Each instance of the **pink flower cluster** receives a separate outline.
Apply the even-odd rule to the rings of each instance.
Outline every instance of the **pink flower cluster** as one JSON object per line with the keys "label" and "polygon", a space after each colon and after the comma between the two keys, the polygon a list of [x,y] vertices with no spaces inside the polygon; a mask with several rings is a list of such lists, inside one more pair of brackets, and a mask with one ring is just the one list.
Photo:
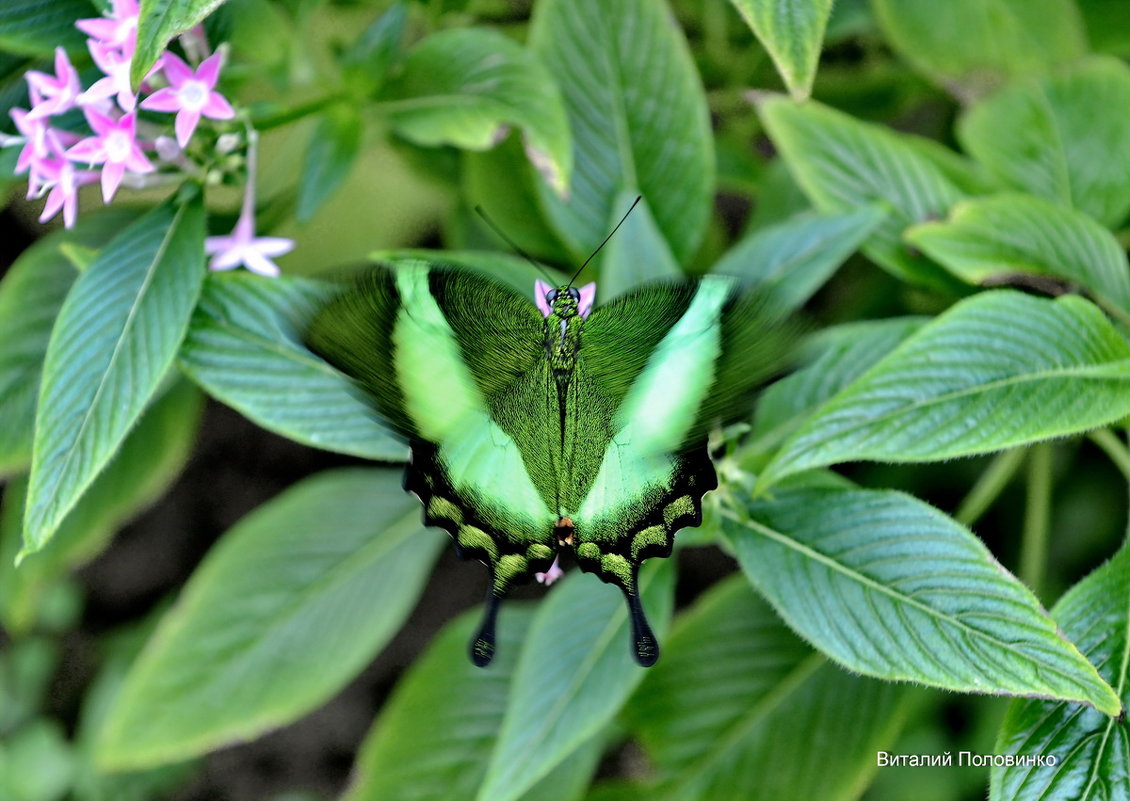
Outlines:
{"label": "pink flower cluster", "polygon": [[[209,54],[201,27],[182,37],[186,52],[201,59],[195,69],[171,51],[163,54],[136,93],[129,82],[130,64],[136,48],[139,13],[138,0],[112,0],[111,12],[105,17],[80,20],[75,25],[89,37],[87,43],[93,61],[103,75],[85,90],[64,49],[56,48],[53,75],[35,71],[26,74],[31,108],[9,111],[20,136],[0,138],[0,144],[23,145],[17,159],[16,174],[28,173],[28,198],[47,197],[40,221],[45,222],[62,212],[65,225],[70,228],[76,219],[78,187],[99,181],[104,202],[110,202],[127,175],[135,185],[146,185],[144,177],[163,167],[179,169],[188,165],[183,154],[202,117],[217,120],[231,120],[236,114],[229,102],[215,89],[222,65],[222,53]],[[254,134],[248,130],[247,187],[240,219],[230,237],[210,237],[206,244],[213,270],[231,269],[242,264],[256,272],[273,275],[279,270],[268,257],[287,252],[294,246],[290,240],[254,237]],[[51,124],[54,118],[76,109],[80,110],[90,130],[90,136]],[[138,119],[138,109],[174,115],[175,144],[160,125]]]}

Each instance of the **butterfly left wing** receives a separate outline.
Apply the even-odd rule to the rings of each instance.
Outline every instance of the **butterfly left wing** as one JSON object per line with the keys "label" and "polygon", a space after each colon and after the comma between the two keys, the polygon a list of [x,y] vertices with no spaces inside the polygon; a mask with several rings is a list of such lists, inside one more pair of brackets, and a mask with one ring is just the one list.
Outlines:
{"label": "butterfly left wing", "polygon": [[511,585],[549,567],[555,555],[556,505],[546,446],[560,437],[551,426],[557,418],[556,406],[551,412],[548,396],[549,368],[544,357],[544,323],[533,304],[504,286],[478,274],[415,261],[375,269],[318,314],[307,336],[309,346],[364,387],[377,409],[409,442],[413,454],[404,479],[406,488],[419,496],[425,507],[425,523],[446,529],[462,553],[481,559],[491,570],[491,593],[486,622],[471,654],[477,663],[486,664],[493,653],[493,623],[498,603]]}
{"label": "butterfly left wing", "polygon": [[575,547],[580,567],[625,590],[632,615],[638,661],[648,666],[658,658],[658,648],[640,608],[637,581],[639,566],[648,557],[670,555],[675,531],[701,523],[702,496],[718,484],[706,446],[709,429],[747,416],[755,389],[780,363],[781,329],[758,296],[742,294],[730,279],[709,276],[699,282],[648,285],[596,310],[585,323],[575,379],[578,420],[606,417],[610,424],[573,460],[578,473],[571,482],[584,490],[575,500]]}

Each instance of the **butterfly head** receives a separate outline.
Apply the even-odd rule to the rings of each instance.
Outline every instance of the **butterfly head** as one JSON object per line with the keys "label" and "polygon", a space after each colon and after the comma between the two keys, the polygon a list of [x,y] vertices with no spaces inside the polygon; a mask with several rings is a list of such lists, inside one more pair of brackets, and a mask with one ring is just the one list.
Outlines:
{"label": "butterfly head", "polygon": [[592,307],[595,298],[596,284],[591,283],[579,288],[568,285],[553,287],[538,279],[535,283],[535,301],[542,314],[547,317],[552,313],[563,319],[567,319],[576,316],[587,317]]}

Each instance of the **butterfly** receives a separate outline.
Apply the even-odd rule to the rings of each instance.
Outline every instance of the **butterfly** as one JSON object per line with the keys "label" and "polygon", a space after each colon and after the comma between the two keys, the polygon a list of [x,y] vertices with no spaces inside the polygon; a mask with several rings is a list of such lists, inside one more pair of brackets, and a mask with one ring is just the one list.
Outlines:
{"label": "butterfly", "polygon": [[742,290],[733,279],[720,276],[646,284],[596,308],[594,283],[579,287],[535,282],[533,301],[484,274],[423,258],[373,267],[316,314],[306,337],[309,348],[356,381],[381,417],[411,446],[404,487],[423,502],[425,523],[448,531],[462,556],[478,558],[490,568],[490,588],[483,622],[471,645],[471,660],[482,667],[493,659],[498,605],[514,585],[550,570],[560,549],[571,549],[580,568],[620,587],[627,597],[636,661],[648,667],[658,660],[659,648],[640,601],[638,573],[644,559],[670,556],[676,531],[701,524],[703,494],[719,486],[706,442],[713,426],[749,418],[753,390],[780,364],[780,326],[762,297]]}

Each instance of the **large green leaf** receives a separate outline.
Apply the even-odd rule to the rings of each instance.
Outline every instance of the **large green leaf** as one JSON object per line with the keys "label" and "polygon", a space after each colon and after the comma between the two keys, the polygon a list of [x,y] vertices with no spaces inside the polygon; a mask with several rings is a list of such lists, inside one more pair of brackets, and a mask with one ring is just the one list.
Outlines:
{"label": "large green leaf", "polygon": [[171,200],[153,210],[118,234],[76,281],[60,311],[47,350],[38,402],[22,555],[41,549],[93,480],[113,456],[158,387],[184,337],[203,279],[204,215],[199,199],[180,205]]}
{"label": "large green leaf", "polygon": [[408,453],[404,445],[379,422],[348,380],[302,346],[304,328],[314,311],[334,290],[331,284],[304,279],[284,278],[267,279],[245,272],[210,274],[179,357],[180,368],[215,398],[237,410],[264,428],[310,446],[385,461],[403,461]]}
{"label": "large green leaf", "polygon": [[958,691],[1037,696],[1083,702],[1114,715],[1121,708],[1117,696],[1079,651],[1063,637],[1031,591],[1002,567],[976,536],[936,509],[901,492],[845,489],[779,490],[774,501],[755,502],[748,510],[728,510],[724,527],[745,573],[795,631],[829,656],[854,671],[889,680],[907,680]]}
{"label": "large green leaf", "polygon": [[959,285],[946,271],[907,246],[901,239],[902,231],[911,224],[945,216],[951,206],[963,197],[963,193],[929,151],[937,146],[853,118],[836,110],[813,102],[798,105],[784,97],[770,97],[759,102],[760,114],[769,134],[807,195],[820,210],[829,213],[851,212],[863,205],[878,203],[888,208],[889,214],[864,247],[865,253],[888,271],[906,281],[950,289]]}
{"label": "large green leaf", "polygon": [[647,676],[625,709],[630,728],[639,735],[658,772],[658,789],[647,797],[677,801],[728,801],[739,798],[790,801],[800,798],[828,801],[855,799],[875,768],[875,751],[891,747],[905,717],[910,687],[853,676],[831,664],[792,633],[740,575],[711,588],[674,627],[664,659]]}
{"label": "large green leaf", "polygon": [[0,521],[0,620],[10,633],[25,633],[36,623],[46,594],[62,574],[96,556],[121,524],[157,499],[180,472],[194,443],[202,406],[202,394],[184,379],[173,386],[147,409],[116,455],[64,519],[56,533],[43,549],[27,556],[17,568],[13,562],[20,547],[26,480],[17,480],[7,484]]}
{"label": "large green leaf", "polygon": [[800,307],[871,234],[885,220],[886,212],[880,206],[864,206],[850,211],[823,215],[806,211],[766,228],[759,229],[744,237],[713,266],[712,272],[737,276],[750,285],[762,286],[772,291],[777,307],[790,311]]}
{"label": "large green leaf", "polygon": [[[649,281],[681,278],[682,273],[662,233],[657,226],[646,199],[641,199],[603,250],[598,287],[599,301],[605,302]],[[623,191],[614,205],[613,217],[609,222],[608,231],[613,229],[635,201],[636,195]]]}
{"label": "large green leaf", "polygon": [[80,49],[84,41],[83,34],[73,25],[78,19],[96,17],[98,12],[89,0],[56,0],[46,3],[35,0],[5,0],[0,5],[0,50],[28,56],[48,56],[59,46],[72,50]]}
{"label": "large green leaf", "polygon": [[929,319],[922,317],[902,317],[885,320],[850,323],[825,329],[813,336],[803,349],[811,363],[766,388],[759,400],[753,425],[751,448],[754,452],[762,453],[775,448],[814,410],[866,371],[921,327]]}
{"label": "large green leaf", "polygon": [[56,231],[33,244],[11,265],[0,283],[0,421],[0,475],[26,469],[31,460],[35,409],[42,367],[52,327],[64,300],[77,275],[74,267],[60,249],[64,244],[98,248],[110,239],[114,233],[137,216],[134,211],[110,206],[103,211],[81,217],[74,228]]}
{"label": "large green leaf", "polygon": [[[465,614],[445,628],[400,683],[361,748],[353,783],[342,801],[443,801],[473,798],[482,781],[504,715],[516,663],[534,615],[533,607],[511,602],[501,612],[497,634],[498,655],[487,668],[477,668],[468,658],[468,645],[480,620],[478,611]],[[564,801],[579,798],[588,782],[600,752],[600,737],[584,745],[522,797],[531,801]]]}
{"label": "large green leaf", "polygon": [[809,96],[815,75],[824,34],[832,10],[833,0],[731,0],[771,56],[792,96],[801,101]]}
{"label": "large green leaf", "polygon": [[440,31],[427,37],[408,52],[400,72],[382,89],[382,108],[398,133],[422,145],[449,144],[472,150],[486,150],[501,140],[508,126],[519,126],[523,132],[528,155],[558,193],[566,191],[570,181],[573,157],[570,146],[569,123],[560,93],[543,64],[523,46],[496,32],[481,28]]}
{"label": "large green leaf", "polygon": [[[991,776],[991,801],[1034,801],[1038,799],[1071,799],[1075,801],[1113,801],[1130,797],[1130,728],[1124,712],[1118,719],[1105,716],[1094,710],[1070,704],[1018,699],[1012,703],[1001,729],[995,753],[1030,759],[1034,763],[994,767]],[[1121,696],[1124,711],[1130,699],[1130,547],[1123,546],[1121,552],[1069,591],[1052,610],[1053,616]],[[1055,764],[1034,764],[1036,757],[1055,757]]]}
{"label": "large green leaf", "polygon": [[[635,662],[623,595],[612,587],[601,587],[594,577],[577,572],[563,580],[540,606],[517,664],[505,716],[485,779],[476,798],[480,801],[514,801],[611,721],[646,671]],[[641,596],[658,636],[666,629],[671,609],[674,570],[669,562],[650,563],[640,574]]]}
{"label": "large green leaf", "polygon": [[1109,226],[1121,225],[1130,209],[1130,117],[1108,111],[1130,107],[1130,68],[1123,61],[1111,58],[1093,58],[1070,70],[1041,80],[1012,85],[971,107],[961,119],[957,132],[964,148],[1008,184],[1087,213]]}
{"label": "large green leaf", "polygon": [[418,503],[402,491],[400,474],[390,470],[350,469],[324,473],[304,481],[252,513],[227,533],[198,569],[133,668],[103,732],[98,761],[111,769],[141,768],[185,759],[292,721],[325,701],[355,675],[397,631],[418,597],[443,538],[421,530]]}
{"label": "large green leaf", "polygon": [[1050,301],[1007,290],[986,292],[957,304],[921,329],[819,408],[786,442],[759,479],[764,486],[801,470],[855,460],[902,462],[933,461],[1000,450],[1097,428],[1130,414],[1130,347],[1095,305],[1073,295]]}
{"label": "large green leaf", "polygon": [[172,38],[191,29],[206,18],[210,13],[223,4],[226,0],[140,0],[140,14],[138,23],[137,46],[132,59],[130,77],[133,86],[138,86],[165,49]]}
{"label": "large green leaf", "polygon": [[873,0],[872,5],[885,37],[903,58],[938,84],[964,99],[984,94],[1011,77],[1043,71],[1081,56],[1085,52],[1086,42],[1081,18],[1072,0],[948,0],[944,4],[928,0]]}
{"label": "large green leaf", "polygon": [[563,92],[573,138],[574,173],[566,200],[544,191],[541,198],[552,223],[579,265],[609,233],[609,221],[617,217],[617,204],[622,195],[642,194],[679,264],[686,264],[701,242],[711,209],[714,165],[709,115],[704,92],[685,40],[662,0],[547,0],[534,5],[530,35],[531,48],[544,60]]}
{"label": "large green leaf", "polygon": [[907,240],[966,281],[976,284],[1007,280],[1014,273],[1057,276],[1081,285],[1091,292],[1102,305],[1122,312],[1125,317],[1130,317],[1130,270],[1125,251],[1112,234],[1088,216],[1039,197],[1016,192],[959,202],[948,221],[922,224],[907,231]]}

